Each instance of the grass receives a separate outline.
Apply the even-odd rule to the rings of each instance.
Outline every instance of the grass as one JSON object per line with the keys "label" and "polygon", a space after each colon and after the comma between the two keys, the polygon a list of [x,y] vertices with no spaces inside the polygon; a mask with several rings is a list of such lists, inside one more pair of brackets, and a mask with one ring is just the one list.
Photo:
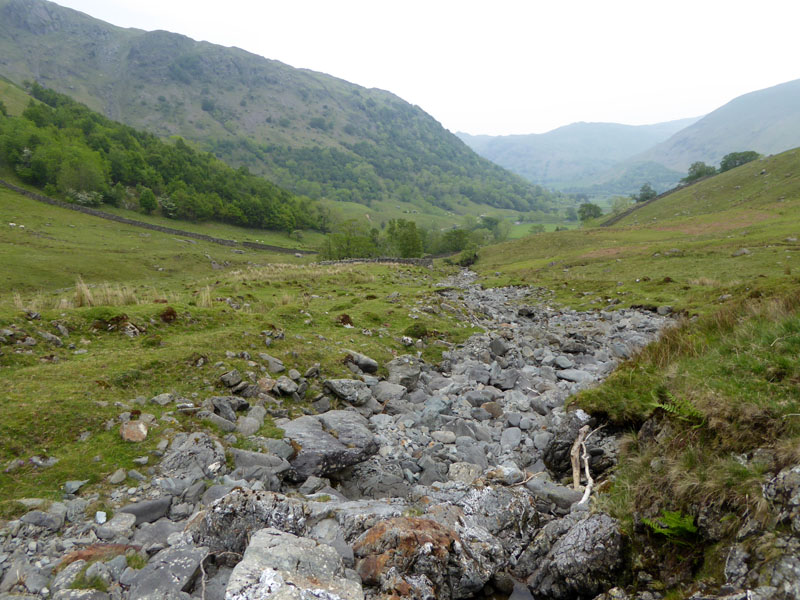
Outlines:
{"label": "grass", "polygon": [[[800,230],[800,153],[797,149],[729,171],[653,203],[631,214],[625,222],[612,228],[585,228],[573,231],[540,234],[480,250],[480,259],[476,266],[485,285],[524,284],[539,285],[553,290],[558,303],[579,309],[640,305],[669,305],[692,314],[710,313],[730,298],[784,293],[798,286],[800,270],[798,235]],[[749,255],[732,256],[743,247],[751,250]]]}
{"label": "grass", "polygon": [[[17,458],[26,461],[25,466],[8,474],[0,470],[0,501],[32,496],[57,498],[66,479],[90,479],[89,489],[103,490],[105,477],[120,467],[134,468],[133,459],[153,450],[167,429],[195,429],[198,424],[176,413],[177,423],[161,422],[166,410],[145,401],[161,392],[172,392],[197,401],[223,391],[218,376],[231,368],[260,377],[258,353],[267,352],[301,371],[320,362],[324,377],[351,375],[344,362],[345,348],[352,348],[385,363],[395,355],[408,352],[399,339],[412,325],[434,338],[457,344],[474,332],[454,316],[438,310],[439,297],[431,292],[433,282],[443,276],[441,271],[394,265],[321,266],[283,263],[232,264],[225,269],[191,268],[198,254],[212,249],[198,243],[194,253],[175,257],[175,267],[165,273],[142,270],[141,263],[171,244],[171,236],[154,232],[137,253],[112,224],[17,197],[0,206],[0,210],[28,217],[26,231],[0,229],[0,244],[9,249],[25,241],[27,252],[18,254],[21,264],[4,261],[2,274],[12,285],[0,292],[0,328],[17,330],[39,340],[32,348],[9,345],[0,346],[0,375],[5,383],[0,399],[0,467]],[[119,436],[117,415],[132,408],[151,413],[158,419],[145,443],[124,443]],[[44,227],[47,221],[73,252],[56,251],[32,233]],[[54,322],[70,330],[61,348],[49,345],[39,332],[60,334]],[[49,469],[38,469],[27,461],[34,455],[54,456],[60,461]],[[427,361],[440,361],[442,346],[429,343],[422,352]],[[268,418],[260,434],[269,437],[281,434]],[[47,264],[42,276],[25,268],[26,261]],[[267,349],[262,331],[284,332]],[[109,256],[96,246],[110,243],[116,237],[118,251]],[[121,331],[129,322],[142,334],[130,338]],[[72,228],[58,217],[79,219],[80,227]],[[350,330],[339,323],[345,313],[355,325]],[[312,383],[308,398],[321,391],[320,381]],[[41,313],[39,320],[27,320],[29,309]],[[237,355],[246,350],[256,366]],[[303,407],[284,404],[295,415]],[[399,293],[399,303],[386,298],[393,292]],[[97,280],[107,273],[110,281]]]}
{"label": "grass", "polygon": [[[643,534],[663,533],[653,527],[666,512],[687,532],[690,520],[710,519],[723,538],[730,541],[747,518],[765,527],[771,526],[772,514],[760,490],[766,474],[800,461],[800,363],[796,362],[800,346],[800,294],[743,301],[674,330],[613,373],[602,386],[580,393],[571,403],[595,415],[603,415],[618,426],[641,430],[638,436],[631,434],[623,445],[622,457],[609,492],[599,497],[600,507],[621,520],[630,536],[637,535],[635,514],[652,530]],[[703,538],[691,536],[694,547],[707,548],[710,533]],[[670,553],[672,545],[684,542],[677,533],[662,550]],[[701,566],[703,553],[692,556]]]}

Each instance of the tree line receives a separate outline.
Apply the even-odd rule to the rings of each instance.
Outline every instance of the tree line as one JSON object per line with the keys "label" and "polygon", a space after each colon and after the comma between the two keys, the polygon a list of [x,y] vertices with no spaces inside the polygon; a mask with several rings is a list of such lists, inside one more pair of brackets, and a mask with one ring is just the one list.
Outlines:
{"label": "tree line", "polygon": [[328,230],[331,218],[327,210],[311,199],[296,196],[242,168],[233,169],[209,153],[195,151],[179,137],[170,143],[149,134],[111,120],[66,96],[35,83],[28,85],[29,92],[38,102],[32,100],[19,118],[0,110],[0,161],[12,168],[21,180],[43,190],[45,194],[88,206],[112,205],[138,209],[145,213],[160,212],[164,217],[196,221],[215,220],[242,226],[291,232],[296,229]]}

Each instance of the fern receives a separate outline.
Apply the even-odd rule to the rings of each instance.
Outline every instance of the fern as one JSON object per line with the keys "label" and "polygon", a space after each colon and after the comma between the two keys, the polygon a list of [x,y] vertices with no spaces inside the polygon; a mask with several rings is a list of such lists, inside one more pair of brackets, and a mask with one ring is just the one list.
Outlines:
{"label": "fern", "polygon": [[682,397],[677,398],[665,389],[662,388],[654,393],[654,402],[652,406],[663,410],[674,418],[689,422],[695,423],[694,428],[699,428],[705,424],[705,415],[699,410],[687,399]]}
{"label": "fern", "polygon": [[697,532],[697,528],[691,515],[685,515],[678,511],[669,511],[662,509],[660,517],[656,519],[642,518],[642,522],[656,534],[664,536],[674,543],[684,544],[688,543],[685,539],[692,538]]}

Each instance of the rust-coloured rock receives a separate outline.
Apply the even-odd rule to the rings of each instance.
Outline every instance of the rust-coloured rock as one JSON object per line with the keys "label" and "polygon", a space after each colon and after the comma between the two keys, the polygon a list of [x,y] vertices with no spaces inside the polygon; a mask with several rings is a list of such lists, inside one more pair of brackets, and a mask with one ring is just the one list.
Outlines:
{"label": "rust-coloured rock", "polygon": [[125,441],[136,442],[140,442],[146,439],[148,432],[147,424],[139,420],[124,422],[120,428],[120,435]]}

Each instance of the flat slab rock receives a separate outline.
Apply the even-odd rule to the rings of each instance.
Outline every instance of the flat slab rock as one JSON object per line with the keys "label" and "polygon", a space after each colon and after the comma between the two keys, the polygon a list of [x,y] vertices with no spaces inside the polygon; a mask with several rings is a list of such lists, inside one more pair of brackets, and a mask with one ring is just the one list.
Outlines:
{"label": "flat slab rock", "polygon": [[303,481],[313,475],[323,477],[337,472],[347,467],[361,462],[378,451],[378,443],[368,426],[368,421],[357,413],[350,411],[331,411],[317,416],[304,416],[293,420],[283,426],[285,437],[290,438],[299,450],[290,462],[294,470],[294,480]]}
{"label": "flat slab rock", "polygon": [[228,582],[225,595],[226,600],[303,600],[307,599],[334,600],[363,600],[364,596],[360,582],[345,578],[345,570],[341,557],[331,546],[266,527],[254,533],[241,561],[235,567]]}

